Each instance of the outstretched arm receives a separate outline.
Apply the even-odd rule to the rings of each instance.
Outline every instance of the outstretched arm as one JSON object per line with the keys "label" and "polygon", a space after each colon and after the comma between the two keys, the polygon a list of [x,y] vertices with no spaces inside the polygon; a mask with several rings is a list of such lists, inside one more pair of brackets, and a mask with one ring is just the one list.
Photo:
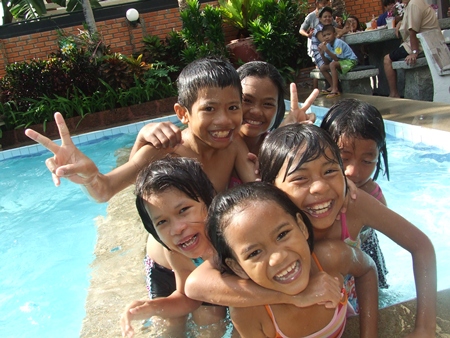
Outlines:
{"label": "outstretched arm", "polygon": [[260,306],[267,304],[276,304],[287,303],[295,305],[299,307],[306,307],[315,304],[323,304],[328,308],[333,308],[337,306],[341,297],[341,286],[337,280],[325,273],[317,274],[310,282],[306,290],[296,296],[288,295],[261,287],[250,280],[242,279],[235,275],[225,274],[221,274],[210,261],[206,261],[193,271],[188,278],[185,285],[185,292],[188,297],[199,300],[225,306],[238,307]]}
{"label": "outstretched arm", "polygon": [[44,146],[54,154],[54,156],[46,160],[46,164],[52,175],[53,180],[56,186],[60,185],[62,177],[66,178],[73,182],[82,186],[87,192],[91,196],[98,202],[104,202],[109,200],[113,195],[134,183],[137,175],[140,169],[151,161],[164,156],[166,152],[162,150],[157,150],[149,146],[144,147],[137,152],[133,159],[105,175],[101,174],[93,161],[79,150],[74,144],[64,119],[60,113],[56,113],[55,117],[62,143],[60,147],[48,138],[31,129],[26,129],[25,134],[30,138]]}

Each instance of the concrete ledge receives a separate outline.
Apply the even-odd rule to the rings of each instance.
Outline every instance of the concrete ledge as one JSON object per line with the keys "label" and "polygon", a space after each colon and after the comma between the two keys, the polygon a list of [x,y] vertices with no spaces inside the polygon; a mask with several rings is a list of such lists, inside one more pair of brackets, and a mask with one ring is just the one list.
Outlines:
{"label": "concrete ledge", "polygon": [[408,65],[405,60],[400,61],[396,61],[392,62],[393,69],[412,69],[425,66],[429,66],[428,65],[426,58],[427,57],[419,57],[414,65]]}
{"label": "concrete ledge", "polygon": [[[406,302],[398,304],[379,310],[378,315],[378,337],[391,338],[403,337],[412,331],[414,327],[416,308],[416,300],[411,300]],[[437,338],[446,338],[450,337],[450,322],[449,318],[450,308],[450,289],[439,291],[438,294],[437,300],[436,335]],[[355,338],[359,337],[359,316],[348,318],[343,338]]]}
{"label": "concrete ledge", "polygon": [[[373,90],[371,80],[372,77],[378,76],[379,70],[373,66],[358,66],[351,71],[344,75],[339,74],[339,78],[341,86],[342,92],[347,93],[351,93],[368,95],[372,95]],[[310,72],[310,77],[317,79],[323,83],[318,87],[325,90],[325,79],[319,69],[315,69]]]}

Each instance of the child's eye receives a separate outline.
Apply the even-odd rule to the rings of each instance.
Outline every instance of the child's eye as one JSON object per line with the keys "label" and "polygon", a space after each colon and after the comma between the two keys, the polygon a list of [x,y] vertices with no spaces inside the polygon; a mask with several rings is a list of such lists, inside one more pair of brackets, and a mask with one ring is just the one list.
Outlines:
{"label": "child's eye", "polygon": [[204,110],[210,112],[214,110],[214,108],[210,106],[206,107],[205,106]]}
{"label": "child's eye", "polygon": [[325,174],[327,175],[336,173],[337,172],[339,171],[336,169],[329,169],[327,170],[326,170]]}
{"label": "child's eye", "polygon": [[155,226],[157,227],[166,223],[166,220],[161,220],[157,222]]}
{"label": "child's eye", "polygon": [[248,259],[252,258],[258,255],[261,251],[262,250],[256,250],[252,252],[247,256],[247,260]]}
{"label": "child's eye", "polygon": [[287,230],[282,232],[277,236],[277,240],[280,240],[284,238],[290,231],[291,230]]}
{"label": "child's eye", "polygon": [[242,101],[244,103],[250,103],[253,102],[249,99],[244,97]]}
{"label": "child's eye", "polygon": [[240,106],[234,105],[232,106],[231,107],[230,105],[229,110],[235,111],[240,109]]}
{"label": "child's eye", "polygon": [[183,207],[185,208],[181,208],[179,212],[181,214],[185,212],[189,209],[191,208],[189,207]]}

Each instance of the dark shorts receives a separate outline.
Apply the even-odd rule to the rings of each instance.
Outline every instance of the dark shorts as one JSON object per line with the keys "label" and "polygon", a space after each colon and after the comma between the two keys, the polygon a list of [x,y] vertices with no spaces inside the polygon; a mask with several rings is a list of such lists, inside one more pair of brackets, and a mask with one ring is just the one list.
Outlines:
{"label": "dark shorts", "polygon": [[[146,255],[144,259],[144,262],[146,274],[146,279],[147,289],[149,294],[149,298],[152,299],[160,297],[167,297],[171,295],[176,289],[176,280],[175,275],[173,271],[165,267],[160,265],[154,261]],[[216,306],[216,305],[204,302],[201,304],[204,306]]]}
{"label": "dark shorts", "polygon": [[391,61],[398,61],[403,59],[407,57],[409,54],[402,45],[400,47],[392,51],[389,55]]}
{"label": "dark shorts", "polygon": [[176,284],[175,275],[173,271],[162,266],[155,262],[149,257],[146,255],[144,259],[145,268],[146,272],[146,277],[147,287],[149,294],[149,298],[152,299],[160,297],[167,297],[173,293],[176,289]]}

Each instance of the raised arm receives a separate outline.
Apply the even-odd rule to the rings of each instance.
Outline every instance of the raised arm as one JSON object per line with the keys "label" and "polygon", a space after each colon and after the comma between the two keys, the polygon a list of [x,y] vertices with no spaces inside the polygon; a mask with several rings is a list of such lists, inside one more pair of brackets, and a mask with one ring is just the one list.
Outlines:
{"label": "raised arm", "polygon": [[99,202],[106,202],[115,194],[135,182],[136,177],[139,170],[151,161],[160,158],[168,152],[163,150],[158,150],[150,146],[145,146],[137,152],[133,159],[105,175],[101,174],[94,162],[79,150],[74,144],[70,136],[70,133],[62,116],[60,113],[56,113],[55,118],[61,139],[61,147],[46,137],[31,129],[27,129],[25,133],[28,137],[41,144],[53,153],[54,156],[46,160],[46,164],[52,175],[53,180],[56,186],[59,186],[61,177],[66,178],[75,183],[81,185],[84,190],[93,198]]}
{"label": "raised arm", "polygon": [[185,293],[190,298],[225,306],[239,307],[260,306],[267,304],[276,304],[287,303],[295,305],[299,307],[306,307],[314,304],[323,303],[326,307],[333,308],[337,305],[340,299],[341,286],[337,280],[325,273],[318,274],[309,283],[307,289],[300,294],[294,297],[261,287],[250,280],[242,279],[235,275],[225,274],[221,274],[210,261],[206,261],[193,271],[188,278],[185,285]]}

